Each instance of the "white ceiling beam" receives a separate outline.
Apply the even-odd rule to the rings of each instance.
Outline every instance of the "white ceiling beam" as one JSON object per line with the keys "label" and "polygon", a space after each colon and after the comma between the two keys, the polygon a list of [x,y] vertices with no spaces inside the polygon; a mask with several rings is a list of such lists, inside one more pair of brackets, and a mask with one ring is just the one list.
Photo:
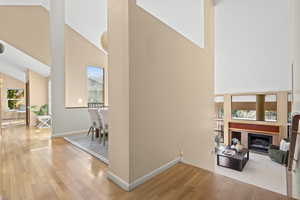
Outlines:
{"label": "white ceiling beam", "polygon": [[4,61],[18,68],[22,71],[27,71],[28,69],[40,74],[41,75],[47,77],[50,75],[51,70],[49,66],[42,63],[36,59],[30,56],[16,48],[5,42],[0,40],[0,41],[5,47],[4,53],[0,55],[0,60]]}
{"label": "white ceiling beam", "polygon": [[25,0],[27,1],[21,0],[0,0],[0,5],[3,6],[41,6],[43,1],[41,0]]}
{"label": "white ceiling beam", "polygon": [[16,79],[25,83],[26,81],[26,73],[21,70],[18,69],[14,66],[8,63],[4,62],[0,60],[0,72],[7,75],[12,77]]}
{"label": "white ceiling beam", "polygon": [[27,1],[21,0],[0,0],[0,6],[41,6],[47,9],[48,11],[50,7],[50,3],[49,0],[25,0]]}

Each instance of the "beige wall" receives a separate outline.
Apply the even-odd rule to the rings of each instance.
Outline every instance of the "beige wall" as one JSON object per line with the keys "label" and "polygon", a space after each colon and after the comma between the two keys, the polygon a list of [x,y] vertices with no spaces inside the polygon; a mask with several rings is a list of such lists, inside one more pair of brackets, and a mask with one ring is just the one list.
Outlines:
{"label": "beige wall", "polygon": [[[50,46],[49,13],[45,8],[38,6],[0,6],[0,25],[1,23],[0,39],[8,43],[40,61],[45,64],[50,64]],[[86,65],[92,65],[107,68],[107,55],[84,38],[68,26],[66,24],[66,44],[65,48],[66,52],[65,91],[66,98],[65,99],[65,107],[87,107],[87,102],[86,101],[87,97],[86,84],[87,84],[86,75]],[[108,99],[107,90],[105,90],[105,100],[107,105]],[[82,103],[77,102],[79,98],[83,99]],[[7,23],[7,19],[10,19],[10,23]]]}
{"label": "beige wall", "polygon": [[[21,81],[15,79],[9,76],[2,73],[0,73],[0,78],[1,78],[3,82],[1,90],[1,105],[2,119],[13,119],[20,118],[25,119],[25,113],[20,114],[20,113],[13,112],[9,112],[8,110],[7,95],[7,89],[24,89],[24,93],[25,91],[25,83]],[[24,105],[25,103],[26,95],[24,98]]]}
{"label": "beige wall", "polygon": [[[29,71],[28,73],[29,89],[29,106],[39,106],[39,107],[45,104],[48,104],[48,77],[44,77],[32,71]],[[30,126],[35,126],[37,121],[37,118],[35,114],[31,112],[30,115]]]}
{"label": "beige wall", "polygon": [[[293,104],[292,108],[293,112],[300,112],[300,36],[299,38],[300,32],[300,1],[296,0],[292,0],[290,1],[291,5],[291,10],[290,10],[292,22],[291,25],[291,45],[290,43],[292,55],[291,56],[291,61],[294,65],[294,81],[293,85],[294,85],[293,91],[294,95]],[[298,164],[293,168],[295,168],[292,174],[293,184],[293,197],[299,199],[300,199],[300,165],[298,160]],[[300,145],[300,138],[298,134],[298,138],[297,143],[299,147]]]}
{"label": "beige wall", "polygon": [[129,24],[130,0],[108,0],[108,52],[109,54],[108,59],[109,71],[108,76],[109,86],[109,102],[110,106],[109,119],[109,126],[110,130],[109,141],[109,149],[110,171],[128,183],[130,182],[130,155],[131,157],[130,148],[133,146],[129,144],[131,139],[129,125],[130,110],[129,91],[129,67],[130,69],[129,60],[129,31],[130,29]]}
{"label": "beige wall", "polygon": [[48,11],[42,7],[36,6],[0,6],[0,25],[1,23],[0,39],[23,51],[29,55],[37,59],[45,64],[50,64],[50,43],[49,39],[50,35],[49,28],[49,22]]}
{"label": "beige wall", "polygon": [[296,0],[292,0],[291,8],[293,8],[294,9],[290,11],[293,15],[292,28],[292,45],[291,43],[292,51],[291,49],[292,53],[291,59],[294,66],[294,81],[293,86],[294,86],[293,90],[294,94],[293,111],[298,112],[300,112],[300,36],[299,38],[300,30],[300,18],[299,20],[300,14],[300,2]]}
{"label": "beige wall", "polygon": [[214,109],[214,105],[213,100],[214,96],[213,43],[213,8],[212,1],[206,1],[205,16],[206,21],[205,34],[205,49],[200,48],[166,25],[137,6],[134,10],[135,14],[133,26],[131,57],[132,63],[130,74],[131,85],[130,96],[135,104],[132,113],[132,128],[134,148],[134,179],[146,174],[179,156],[182,151],[184,161],[206,169],[213,170],[213,157],[210,153],[212,149],[212,137]]}
{"label": "beige wall", "polygon": [[[185,162],[210,170],[214,170],[214,161],[212,153],[213,143],[212,133],[213,129],[214,104],[213,35],[213,8],[212,1],[206,0],[205,17],[206,44],[203,50],[140,8],[136,6],[134,0],[129,0],[120,5],[118,0],[112,0],[109,4],[109,56],[110,102],[112,110],[110,114],[110,155],[111,171],[126,181],[131,182],[174,159],[179,157],[182,151]],[[130,169],[128,170],[128,153]],[[124,143],[119,142],[124,139]]]}
{"label": "beige wall", "polygon": [[[81,35],[66,25],[65,28],[66,34],[65,38],[66,44],[65,57],[66,61],[65,66],[65,82],[66,94],[65,103],[66,107],[87,107],[88,100],[87,93],[87,66],[91,65],[92,66],[102,67],[105,68],[105,73],[107,73],[107,55],[101,50],[81,36]],[[105,103],[108,104],[107,85],[107,78],[105,78]],[[79,99],[83,100],[80,103]]]}

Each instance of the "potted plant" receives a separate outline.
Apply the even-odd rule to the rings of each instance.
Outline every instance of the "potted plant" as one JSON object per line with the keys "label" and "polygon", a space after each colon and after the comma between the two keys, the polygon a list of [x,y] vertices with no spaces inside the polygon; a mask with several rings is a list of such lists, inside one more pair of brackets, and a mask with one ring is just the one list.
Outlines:
{"label": "potted plant", "polygon": [[48,115],[48,104],[45,104],[41,106],[40,107],[35,105],[36,106],[31,106],[30,109],[32,112],[38,116],[43,116]]}
{"label": "potted plant", "polygon": [[38,121],[37,127],[40,128],[50,128],[51,116],[49,116],[49,111],[48,104],[45,104],[41,106],[40,107],[35,105],[36,106],[31,106],[30,109],[34,114],[36,114]]}

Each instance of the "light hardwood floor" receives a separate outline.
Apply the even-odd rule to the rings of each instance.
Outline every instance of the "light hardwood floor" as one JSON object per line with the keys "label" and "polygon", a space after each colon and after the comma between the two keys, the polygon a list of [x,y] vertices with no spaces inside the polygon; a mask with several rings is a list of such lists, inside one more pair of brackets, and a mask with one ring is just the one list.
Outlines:
{"label": "light hardwood floor", "polygon": [[125,192],[106,178],[107,166],[98,160],[83,152],[62,139],[49,139],[49,130],[43,130],[38,132],[34,129],[27,129],[24,127],[4,129],[0,138],[0,200],[17,200],[28,199],[45,200],[49,199],[88,200],[104,200],[109,199],[132,200],[192,200],[196,199],[211,200],[260,200],[268,200],[287,199],[287,198],[275,193],[250,185],[239,182],[207,171],[183,164],[179,164],[152,179],[132,192]]}

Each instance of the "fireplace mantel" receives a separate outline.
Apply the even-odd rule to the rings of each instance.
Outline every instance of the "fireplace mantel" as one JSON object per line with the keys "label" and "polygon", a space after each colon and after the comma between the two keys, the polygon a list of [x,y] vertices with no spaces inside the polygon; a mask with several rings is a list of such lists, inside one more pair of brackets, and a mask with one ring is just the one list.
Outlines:
{"label": "fireplace mantel", "polygon": [[272,144],[277,145],[279,144],[279,140],[280,126],[274,125],[268,125],[254,124],[240,123],[230,122],[229,125],[229,132],[230,132],[229,136],[229,140],[230,142],[232,138],[231,136],[231,132],[240,132],[241,134],[241,143],[246,147],[248,147],[248,133],[253,133],[272,136]]}
{"label": "fireplace mantel", "polygon": [[274,134],[278,135],[280,132],[280,126],[274,125],[269,125],[253,124],[241,123],[229,122],[229,128],[230,130],[241,131],[252,132],[261,133]]}

